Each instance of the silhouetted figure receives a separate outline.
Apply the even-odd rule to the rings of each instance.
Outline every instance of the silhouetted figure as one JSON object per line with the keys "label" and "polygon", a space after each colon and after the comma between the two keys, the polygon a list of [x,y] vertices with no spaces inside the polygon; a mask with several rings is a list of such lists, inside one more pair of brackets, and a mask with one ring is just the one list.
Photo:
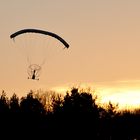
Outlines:
{"label": "silhouetted figure", "polygon": [[31,77],[28,77],[28,79],[36,80],[40,80],[37,78],[37,72],[38,71],[34,70],[33,69]]}
{"label": "silhouetted figure", "polygon": [[36,71],[35,69],[33,72],[32,78],[33,80],[36,79],[36,73],[35,75]]}

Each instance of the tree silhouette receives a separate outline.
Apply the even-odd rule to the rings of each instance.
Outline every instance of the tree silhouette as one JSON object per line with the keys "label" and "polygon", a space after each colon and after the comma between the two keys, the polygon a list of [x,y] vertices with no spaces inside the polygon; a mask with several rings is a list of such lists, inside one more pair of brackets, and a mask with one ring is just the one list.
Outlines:
{"label": "tree silhouette", "polygon": [[[14,93],[11,98],[7,98],[5,91],[2,91],[0,98],[0,129],[1,137],[7,138],[9,133],[11,139],[19,139],[19,136],[25,139],[36,139],[34,138],[42,139],[46,136],[46,139],[79,139],[84,138],[82,139],[107,140],[116,140],[120,139],[127,140],[135,140],[133,139],[140,140],[140,109],[132,111],[127,110],[119,112],[117,111],[119,104],[114,105],[110,101],[106,107],[107,108],[99,107],[97,103],[97,98],[94,93],[86,92],[83,90],[81,91],[77,88],[72,88],[70,92],[67,92],[65,96],[51,92],[45,96],[45,94],[41,95],[31,91],[24,97],[20,98]],[[50,107],[46,107],[47,104]],[[46,102],[49,101],[49,103]]]}
{"label": "tree silhouette", "polygon": [[98,106],[95,104],[95,100],[93,100],[92,95],[89,93],[84,92],[80,93],[77,88],[73,88],[70,93],[68,93],[64,96],[64,100],[63,100],[59,97],[60,98],[55,98],[55,100],[53,100],[54,118],[55,118],[53,122],[54,122],[55,126],[57,126],[58,130],[60,130],[62,131],[70,137],[87,137],[93,135],[91,136],[97,137],[97,131],[96,131],[98,126],[99,114]]}
{"label": "tree silhouette", "polygon": [[10,107],[11,112],[14,113],[18,113],[20,109],[19,100],[19,99],[15,93],[14,93],[10,99],[9,105]]}

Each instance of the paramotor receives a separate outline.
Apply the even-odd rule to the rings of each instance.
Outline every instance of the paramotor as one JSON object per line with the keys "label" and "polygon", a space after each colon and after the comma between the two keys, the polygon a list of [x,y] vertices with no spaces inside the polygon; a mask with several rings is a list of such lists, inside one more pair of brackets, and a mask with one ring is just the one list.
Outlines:
{"label": "paramotor", "polygon": [[[35,29],[23,29],[18,31],[17,31],[10,35],[10,38],[14,40],[14,42],[18,41],[19,40],[23,40],[16,46],[21,46],[21,48],[25,50],[21,52],[25,52],[27,59],[29,63],[28,69],[27,71],[28,75],[28,79],[37,80],[39,79],[41,68],[45,61],[45,57],[43,56],[46,56],[44,49],[50,43],[45,44],[43,39],[48,40],[48,38],[51,38],[56,41],[60,43],[63,47],[68,49],[69,47],[69,45],[63,38],[56,34],[45,30]],[[40,56],[44,58],[43,59],[42,62],[31,62],[35,59],[39,59],[37,57],[42,46],[44,46],[43,48]],[[41,40],[43,42],[42,44],[38,43],[35,44],[35,42]],[[30,35],[34,36],[31,38],[29,38],[29,34]],[[24,36],[28,35],[28,39],[24,37]],[[34,58],[31,58],[31,55],[35,57]],[[32,49],[28,49],[31,47],[33,47]],[[38,36],[41,36],[39,39]],[[23,42],[24,42],[24,44],[20,43]],[[34,50],[35,52],[35,53],[33,52]],[[33,42],[34,44],[32,44]],[[25,45],[26,43],[26,47]],[[21,38],[23,39],[20,39]],[[27,41],[28,40],[28,43]]]}

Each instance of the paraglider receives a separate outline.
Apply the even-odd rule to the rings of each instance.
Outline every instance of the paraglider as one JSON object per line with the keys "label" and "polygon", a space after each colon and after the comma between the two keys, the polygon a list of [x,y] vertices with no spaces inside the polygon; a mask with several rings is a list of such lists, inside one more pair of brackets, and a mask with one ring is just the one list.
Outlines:
{"label": "paraglider", "polygon": [[[32,52],[31,55],[34,55],[36,58],[38,54],[37,54],[39,51],[41,46],[45,46],[46,47],[44,44],[44,43],[43,39],[47,40],[48,38],[52,38],[54,40],[59,42],[63,47],[63,48],[67,48],[68,50],[69,46],[69,45],[63,38],[56,34],[45,30],[35,29],[24,29],[17,31],[10,35],[10,38],[14,40],[15,43],[17,39],[18,40],[21,40],[19,39],[22,35],[24,44],[20,44],[21,48],[27,49],[32,46],[33,47],[29,52],[29,49],[27,53],[24,49],[26,56],[27,54],[27,59],[29,63],[28,70],[27,69],[28,75],[28,79],[36,80],[40,80],[39,79],[41,68],[41,66],[45,63],[45,59],[43,59],[42,63],[38,64],[37,62],[37,64],[30,61],[33,61],[33,59],[31,59],[29,53],[30,55],[30,51]],[[28,43],[26,43],[24,42],[28,40],[23,37],[27,34],[34,35],[36,36],[34,38],[34,36],[30,39],[29,37],[28,41],[29,39],[29,45],[24,47],[24,45]],[[34,44],[33,46],[31,43],[32,41],[33,43],[39,40],[41,40],[41,38],[43,43],[41,44],[37,43],[36,48]],[[37,48],[38,50],[37,49],[36,54],[31,51],[33,51]],[[44,57],[43,56],[42,54],[46,52],[43,50],[41,51],[43,52],[40,56]],[[35,38],[39,36],[40,36],[42,37],[40,38]],[[48,42],[47,45],[49,44]]]}

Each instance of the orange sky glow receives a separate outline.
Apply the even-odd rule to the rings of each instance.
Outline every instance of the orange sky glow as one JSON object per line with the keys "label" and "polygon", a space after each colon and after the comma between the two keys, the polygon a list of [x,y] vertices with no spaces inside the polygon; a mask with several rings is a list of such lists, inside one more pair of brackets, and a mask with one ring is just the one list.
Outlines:
{"label": "orange sky glow", "polygon": [[97,102],[100,104],[106,105],[110,102],[116,105],[118,104],[119,105],[118,108],[120,110],[130,109],[131,110],[139,108],[140,104],[140,91],[139,87],[140,85],[140,81],[114,81],[116,82],[106,83],[108,82],[102,83],[85,83],[77,85],[78,84],[68,84],[64,86],[54,87],[51,90],[65,95],[65,93],[70,91],[72,87],[78,87],[80,91],[80,89],[82,89],[86,91],[88,91],[90,88],[90,93],[94,94],[93,95],[93,97],[97,96]]}

